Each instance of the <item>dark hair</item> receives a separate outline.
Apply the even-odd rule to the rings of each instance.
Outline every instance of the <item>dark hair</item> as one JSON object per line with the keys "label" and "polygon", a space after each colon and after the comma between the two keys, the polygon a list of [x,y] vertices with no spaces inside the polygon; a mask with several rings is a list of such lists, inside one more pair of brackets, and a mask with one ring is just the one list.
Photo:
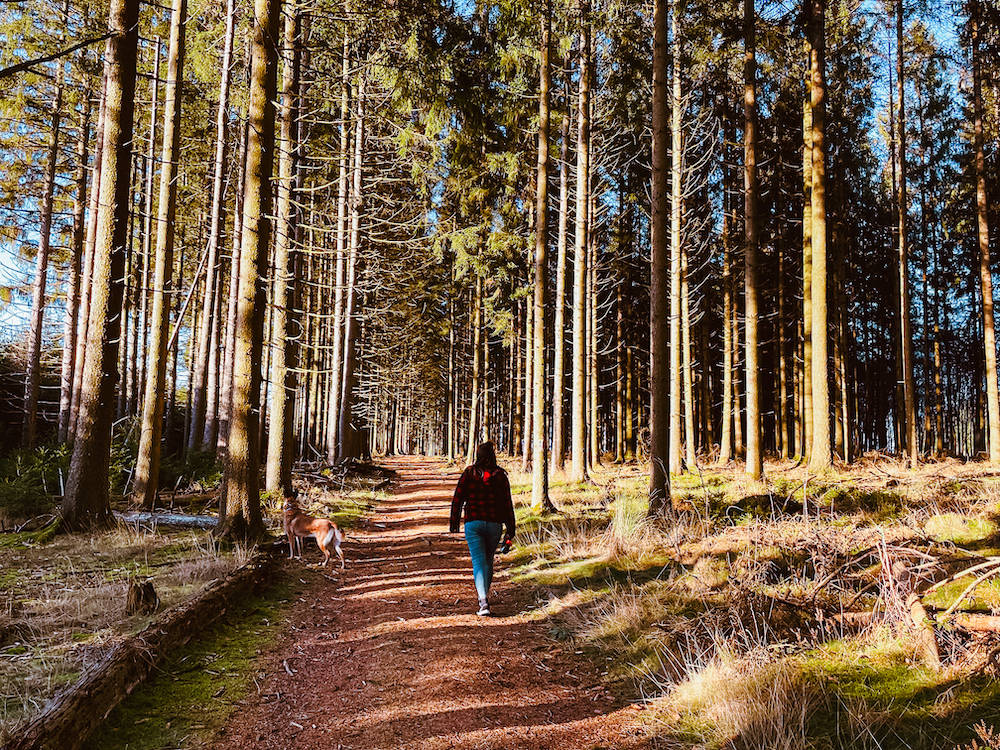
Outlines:
{"label": "dark hair", "polygon": [[494,471],[497,467],[497,462],[494,448],[492,442],[486,442],[478,446],[476,455],[475,468],[481,471]]}

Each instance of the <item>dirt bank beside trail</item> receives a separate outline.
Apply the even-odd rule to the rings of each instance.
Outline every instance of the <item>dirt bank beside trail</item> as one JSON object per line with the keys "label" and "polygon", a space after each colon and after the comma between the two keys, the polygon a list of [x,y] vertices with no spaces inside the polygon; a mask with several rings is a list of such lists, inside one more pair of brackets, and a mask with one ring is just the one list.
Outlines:
{"label": "dirt bank beside trail", "polygon": [[[442,750],[449,748],[636,750],[649,747],[635,711],[605,689],[593,664],[549,638],[545,622],[531,622],[524,613],[534,602],[533,593],[509,584],[501,561],[494,589],[494,617],[477,618],[467,549],[461,534],[447,534],[449,503],[458,473],[445,473],[435,461],[406,458],[389,464],[398,472],[387,499],[345,545],[348,569],[322,572],[288,563],[309,584],[291,613],[289,631],[268,659],[267,678],[237,709],[213,747],[217,750],[256,748],[309,748]],[[312,547],[306,557],[314,563],[320,554]]]}

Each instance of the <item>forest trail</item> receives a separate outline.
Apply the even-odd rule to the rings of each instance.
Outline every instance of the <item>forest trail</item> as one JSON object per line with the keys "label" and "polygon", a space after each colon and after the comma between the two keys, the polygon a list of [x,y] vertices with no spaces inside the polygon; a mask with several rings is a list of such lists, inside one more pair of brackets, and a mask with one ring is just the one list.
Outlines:
{"label": "forest trail", "polygon": [[[346,542],[347,570],[306,569],[300,561],[285,561],[286,569],[308,584],[291,610],[289,628],[266,662],[267,677],[239,704],[213,746],[215,750],[327,748],[346,750],[392,749],[433,750],[476,748],[550,750],[641,750],[649,747],[637,710],[607,691],[593,662],[551,639],[546,621],[531,621],[523,612],[533,604],[532,593],[510,584],[500,557],[493,589],[494,617],[478,618],[467,547],[461,534],[448,534],[448,514],[457,472],[446,472],[434,460],[409,457],[386,462],[397,472],[390,495]],[[320,555],[314,546],[306,550],[306,559],[314,563]]]}

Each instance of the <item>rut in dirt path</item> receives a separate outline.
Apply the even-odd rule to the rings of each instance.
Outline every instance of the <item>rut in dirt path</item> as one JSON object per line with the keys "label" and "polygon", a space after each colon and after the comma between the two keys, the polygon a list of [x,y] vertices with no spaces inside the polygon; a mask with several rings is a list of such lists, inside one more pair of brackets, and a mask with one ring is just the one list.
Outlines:
{"label": "rut in dirt path", "polygon": [[[502,560],[498,561],[492,618],[473,615],[477,603],[464,537],[447,533],[450,502],[458,472],[444,472],[436,461],[408,458],[387,463],[398,472],[389,497],[346,543],[347,570],[322,573],[297,561],[287,562],[284,570],[309,584],[291,612],[289,630],[267,663],[268,678],[237,708],[215,745],[216,750],[243,748],[339,748],[346,750],[402,748],[437,750],[468,748],[580,750],[648,748],[636,711],[606,689],[594,664],[548,637],[549,624],[525,613],[534,606],[534,593],[509,583]],[[315,562],[317,551],[307,549],[307,559]]]}

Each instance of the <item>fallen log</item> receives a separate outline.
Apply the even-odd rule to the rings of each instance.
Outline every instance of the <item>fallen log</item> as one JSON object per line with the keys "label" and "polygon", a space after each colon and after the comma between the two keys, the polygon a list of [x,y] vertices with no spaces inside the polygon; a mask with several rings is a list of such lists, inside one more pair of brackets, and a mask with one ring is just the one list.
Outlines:
{"label": "fallen log", "polygon": [[276,559],[269,555],[258,555],[254,560],[226,577],[210,584],[195,598],[172,607],[156,622],[150,624],[141,633],[114,647],[106,657],[86,670],[78,681],[55,696],[40,715],[14,733],[2,750],[79,750],[102,721],[139,685],[148,678],[170,652],[186,643],[235,605],[242,602],[268,579]]}
{"label": "fallen log", "polygon": [[145,511],[141,512],[129,512],[118,514],[125,523],[136,524],[163,525],[202,528],[215,528],[218,524],[218,518],[214,516],[184,514],[161,511],[153,512]]}

